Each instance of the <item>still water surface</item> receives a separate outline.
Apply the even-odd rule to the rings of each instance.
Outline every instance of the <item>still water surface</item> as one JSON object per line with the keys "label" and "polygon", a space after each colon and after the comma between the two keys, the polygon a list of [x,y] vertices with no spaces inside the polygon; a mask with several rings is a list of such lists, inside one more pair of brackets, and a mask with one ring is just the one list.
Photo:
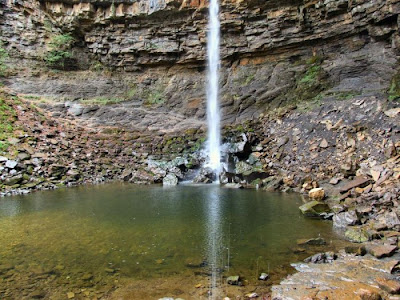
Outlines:
{"label": "still water surface", "polygon": [[207,297],[209,292],[218,293],[213,287],[223,286],[225,276],[241,275],[246,286],[223,293],[243,293],[255,288],[265,287],[269,284],[257,281],[257,274],[267,272],[277,279],[288,271],[289,263],[302,259],[319,249],[298,249],[296,239],[323,236],[328,242],[337,239],[331,229],[331,223],[303,218],[297,207],[303,203],[297,195],[274,194],[252,190],[236,190],[221,188],[216,185],[164,187],[112,184],[98,186],[73,188],[0,199],[0,298],[29,298],[34,293],[40,293],[47,299],[64,299],[67,292],[73,292],[75,299],[88,299],[117,296],[123,299],[157,299],[161,296],[181,297],[185,299]]}

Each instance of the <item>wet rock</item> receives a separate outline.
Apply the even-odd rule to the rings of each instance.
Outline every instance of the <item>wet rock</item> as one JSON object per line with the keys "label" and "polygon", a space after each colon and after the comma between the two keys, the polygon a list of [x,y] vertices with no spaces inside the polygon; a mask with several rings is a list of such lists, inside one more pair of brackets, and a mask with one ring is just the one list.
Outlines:
{"label": "wet rock", "polygon": [[235,173],[238,174],[242,174],[250,172],[253,170],[253,166],[250,165],[243,161],[239,161],[235,166]]}
{"label": "wet rock", "polygon": [[163,185],[166,186],[176,186],[178,183],[178,179],[176,175],[171,173],[170,174],[166,174],[168,175],[163,178]]}
{"label": "wet rock", "polygon": [[264,281],[268,279],[269,277],[270,276],[266,273],[261,273],[260,277],[259,275],[259,280],[263,280]]}
{"label": "wet rock", "polygon": [[382,277],[380,277],[376,279],[376,280],[380,288],[386,291],[391,294],[400,294],[400,282],[396,280],[389,279]]}
{"label": "wet rock", "polygon": [[239,183],[228,183],[224,185],[225,188],[238,189],[242,189],[243,187],[243,185]]}
{"label": "wet rock", "polygon": [[330,263],[337,259],[337,255],[335,253],[331,252],[327,252],[323,253],[318,253],[305,259],[304,262],[311,263],[319,264],[320,263]]}
{"label": "wet rock", "polygon": [[93,274],[89,273],[86,273],[82,275],[81,278],[81,279],[85,281],[89,281],[89,280],[93,279]]}
{"label": "wet rock", "polygon": [[397,249],[397,247],[396,246],[388,245],[374,244],[372,244],[367,246],[367,251],[372,255],[378,258],[387,257],[389,257],[393,255]]}
{"label": "wet rock", "polygon": [[321,188],[314,188],[310,190],[308,194],[310,199],[313,200],[318,201],[322,201],[325,197],[325,191]]}
{"label": "wet rock", "polygon": [[365,229],[364,228],[356,227],[351,227],[353,228],[348,228],[345,233],[345,237],[350,241],[357,243],[361,243],[369,241],[369,236]]}
{"label": "wet rock", "polygon": [[257,298],[260,296],[256,293],[254,292],[252,293],[246,294],[245,297],[250,299]]}
{"label": "wet rock", "polygon": [[279,190],[283,182],[283,178],[278,176],[270,176],[262,181],[262,183],[264,187],[263,189],[270,192]]}
{"label": "wet rock", "polygon": [[327,215],[326,214],[330,212],[330,210],[329,206],[325,203],[320,202],[316,201],[311,201],[306,203],[299,207],[300,211],[301,209],[302,214],[308,217],[323,218]]}
{"label": "wet rock", "polygon": [[199,173],[193,180],[194,183],[211,183],[216,180],[216,175],[214,171],[210,168],[202,168]]}
{"label": "wet rock", "polygon": [[315,245],[313,246],[321,245],[325,245],[326,243],[326,242],[323,238],[319,237],[318,238],[306,239],[301,239],[297,240],[297,245]]}
{"label": "wet rock", "polygon": [[107,273],[111,274],[115,273],[115,269],[110,268],[106,268],[105,271]]}
{"label": "wet rock", "polygon": [[30,298],[35,299],[40,299],[45,297],[46,295],[47,294],[43,291],[41,290],[37,290],[35,291],[30,294]]}
{"label": "wet rock", "polygon": [[365,246],[346,246],[345,248],[345,252],[349,254],[355,254],[357,256],[362,256],[366,254],[367,252]]}
{"label": "wet rock", "polygon": [[358,213],[354,210],[353,210],[345,212],[339,213],[333,216],[333,225],[334,227],[343,228],[348,226],[352,226],[356,225],[360,223],[360,219]]}
{"label": "wet rock", "polygon": [[239,285],[239,278],[240,280],[239,276],[229,276],[226,281],[227,281],[227,284],[234,285]]}

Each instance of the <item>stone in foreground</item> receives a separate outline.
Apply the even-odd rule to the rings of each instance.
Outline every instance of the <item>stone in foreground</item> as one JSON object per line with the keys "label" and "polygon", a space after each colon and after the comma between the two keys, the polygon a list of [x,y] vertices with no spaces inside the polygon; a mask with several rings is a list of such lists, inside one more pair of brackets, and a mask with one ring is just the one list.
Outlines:
{"label": "stone in foreground", "polygon": [[306,203],[299,207],[301,211],[306,217],[323,218],[330,212],[330,210],[329,206],[325,203],[324,203],[317,201],[311,201]]}
{"label": "stone in foreground", "polygon": [[229,276],[227,279],[227,283],[231,285],[239,285],[239,276]]}
{"label": "stone in foreground", "polygon": [[321,188],[314,188],[309,191],[309,198],[316,201],[322,201],[325,197],[325,191]]}

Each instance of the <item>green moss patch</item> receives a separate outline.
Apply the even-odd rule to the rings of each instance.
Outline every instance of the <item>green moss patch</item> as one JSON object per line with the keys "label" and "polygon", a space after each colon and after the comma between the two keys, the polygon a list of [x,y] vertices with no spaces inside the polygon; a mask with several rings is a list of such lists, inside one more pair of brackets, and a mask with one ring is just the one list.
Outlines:
{"label": "green moss patch", "polygon": [[7,101],[5,100],[3,95],[0,95],[0,153],[3,153],[7,151],[9,146],[8,139],[13,137],[15,128],[14,124],[17,118],[16,112],[12,105]]}

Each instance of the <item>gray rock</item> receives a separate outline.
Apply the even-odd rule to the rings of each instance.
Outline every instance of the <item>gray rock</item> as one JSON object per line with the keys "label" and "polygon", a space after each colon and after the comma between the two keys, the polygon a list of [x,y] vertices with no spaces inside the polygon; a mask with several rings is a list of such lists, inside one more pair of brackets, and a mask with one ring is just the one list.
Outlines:
{"label": "gray rock", "polygon": [[13,169],[17,166],[18,162],[13,160],[7,160],[6,164],[5,165],[7,168],[12,169]]}
{"label": "gray rock", "polygon": [[0,156],[0,162],[4,162],[8,161],[8,158],[3,156]]}
{"label": "gray rock", "polygon": [[305,259],[304,262],[311,263],[318,263],[316,264],[323,263],[330,263],[337,259],[337,255],[335,253],[331,252],[326,252],[324,253],[318,253]]}
{"label": "gray rock", "polygon": [[166,175],[163,179],[163,185],[166,186],[176,186],[178,183],[178,179],[176,175],[174,174],[170,173]]}
{"label": "gray rock", "polygon": [[71,105],[68,109],[68,113],[69,113],[75,116],[79,116],[82,115],[84,108],[81,104],[75,103]]}
{"label": "gray rock", "polygon": [[355,210],[351,210],[353,211],[350,211],[339,213],[333,216],[333,224],[335,227],[342,228],[348,226],[352,226],[356,225],[360,223],[360,219],[356,211]]}
{"label": "gray rock", "polygon": [[224,185],[225,188],[238,189],[242,189],[243,187],[244,186],[239,183],[228,183]]}

